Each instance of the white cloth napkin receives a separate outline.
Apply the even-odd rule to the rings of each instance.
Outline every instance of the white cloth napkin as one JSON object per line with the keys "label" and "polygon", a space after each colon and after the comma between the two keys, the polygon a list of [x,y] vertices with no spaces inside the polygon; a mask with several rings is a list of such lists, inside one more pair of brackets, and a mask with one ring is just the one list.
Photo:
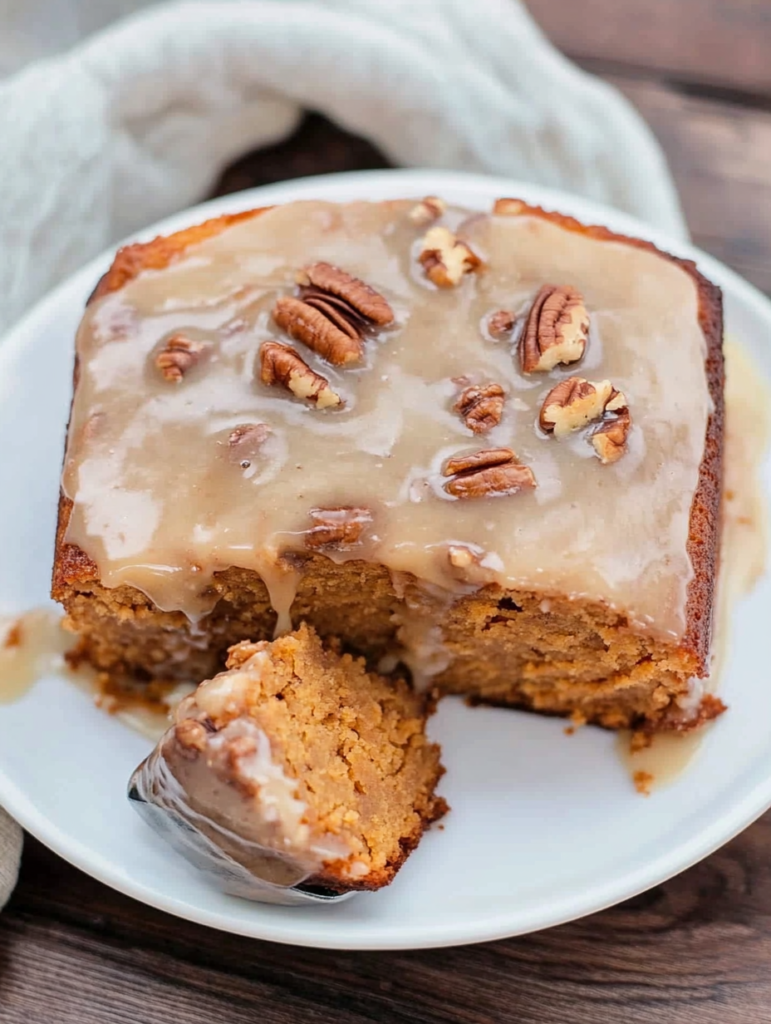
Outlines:
{"label": "white cloth napkin", "polygon": [[4,906],[16,883],[22,844],[22,837],[20,827],[0,807],[0,907]]}
{"label": "white cloth napkin", "polygon": [[[489,172],[559,187],[615,205],[679,236],[685,235],[684,220],[662,155],[648,128],[614,89],[577,69],[549,45],[518,0],[226,0],[153,5],[151,0],[10,0],[0,32],[0,112],[0,331],[59,279],[121,237],[204,197],[224,165],[247,150],[280,140],[296,127],[304,107],[319,110],[351,131],[369,137],[395,164]],[[15,876],[19,842],[13,823],[0,814],[0,906]],[[84,39],[79,38],[134,6],[145,9]],[[67,47],[67,52],[22,62]]]}

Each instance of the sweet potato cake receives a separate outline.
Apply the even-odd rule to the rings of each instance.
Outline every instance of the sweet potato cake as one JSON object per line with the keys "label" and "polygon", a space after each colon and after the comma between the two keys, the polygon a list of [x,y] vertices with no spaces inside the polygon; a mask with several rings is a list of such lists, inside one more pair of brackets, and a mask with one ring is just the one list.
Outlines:
{"label": "sweet potato cake", "polygon": [[224,217],[164,238],[123,248],[94,291],[78,334],[74,397],[64,468],[53,583],[84,656],[101,670],[157,678],[203,678],[222,666],[228,647],[243,640],[261,641],[303,622],[378,665],[403,661],[419,685],[484,701],[579,717],[611,727],[682,728],[701,721],[712,706],[690,700],[693,679],[709,673],[716,567],[719,559],[723,439],[722,296],[693,266],[641,242],[512,200],[499,200],[490,213],[468,213],[431,198],[420,202],[301,202]]}

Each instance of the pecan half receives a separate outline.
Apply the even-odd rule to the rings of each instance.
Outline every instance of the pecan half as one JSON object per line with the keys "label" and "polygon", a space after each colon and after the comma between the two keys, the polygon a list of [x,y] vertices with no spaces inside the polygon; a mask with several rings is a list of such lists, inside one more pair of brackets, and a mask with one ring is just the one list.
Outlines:
{"label": "pecan half", "polygon": [[526,373],[550,371],[559,364],[571,364],[583,356],[588,339],[589,319],[582,297],[576,289],[570,286],[544,285],[539,291],[528,314],[519,345],[519,354],[522,371]]}
{"label": "pecan half", "polygon": [[163,349],[156,355],[155,362],[156,367],[167,381],[174,383],[179,383],[187,372],[200,361],[207,348],[206,343],[194,341],[181,334],[177,334],[168,339]]}
{"label": "pecan half", "polygon": [[490,335],[495,338],[501,338],[510,333],[513,329],[516,319],[512,311],[504,310],[500,310],[490,314],[487,320],[487,329]]}
{"label": "pecan half", "polygon": [[480,386],[474,385],[464,388],[453,407],[462,417],[466,425],[475,433],[485,433],[500,423],[504,403],[505,393],[502,387],[495,382]]}
{"label": "pecan half", "polygon": [[625,407],[619,410],[615,418],[609,419],[596,428],[590,437],[590,441],[600,459],[603,464],[612,464],[622,457],[626,450],[626,443],[631,424],[631,418],[629,409]]}
{"label": "pecan half", "polygon": [[260,349],[260,380],[267,385],[280,385],[286,388],[296,396],[314,405],[319,409],[343,405],[342,398],[332,390],[327,379],[311,369],[293,348],[276,342],[265,342]]}
{"label": "pecan half", "polygon": [[444,213],[446,209],[446,203],[441,198],[434,196],[427,196],[412,208],[409,214],[409,219],[416,224],[422,226],[426,225],[440,218]]}
{"label": "pecan half", "polygon": [[350,506],[351,507],[315,508],[310,510],[310,515],[315,525],[305,533],[305,546],[314,550],[331,547],[340,548],[347,548],[360,542],[364,530],[372,523],[373,518],[370,509]]}
{"label": "pecan half", "polygon": [[325,262],[318,262],[305,267],[298,277],[298,282],[303,290],[302,294],[307,302],[311,298],[311,289],[325,293],[327,297],[334,296],[340,299],[361,318],[379,326],[384,326],[393,322],[394,314],[390,304],[381,294],[361,280],[341,269]]}
{"label": "pecan half", "polygon": [[297,298],[285,296],[278,298],[272,314],[275,322],[295,340],[303,343],[333,365],[344,365],[356,362],[361,358],[363,351],[362,339],[348,326],[343,330],[332,318],[334,312],[331,307],[326,311],[317,308]]}
{"label": "pecan half", "polygon": [[394,315],[391,306],[383,296],[359,279],[328,263],[318,262],[306,267],[298,273],[299,298],[285,296],[278,299],[273,311],[273,318],[292,338],[303,343],[334,365],[346,365],[357,361],[362,357],[364,336],[368,330],[393,323]]}
{"label": "pecan half", "polygon": [[438,226],[430,229],[424,237],[418,259],[422,265],[426,275],[438,288],[451,288],[459,284],[464,274],[477,270],[482,265],[482,261],[468,246],[445,227]]}
{"label": "pecan half", "polygon": [[446,462],[443,473],[452,478],[443,486],[447,492],[458,498],[473,498],[513,494],[519,491],[534,489],[537,485],[531,469],[520,463],[512,450],[507,448],[482,450],[468,455],[456,456]]}

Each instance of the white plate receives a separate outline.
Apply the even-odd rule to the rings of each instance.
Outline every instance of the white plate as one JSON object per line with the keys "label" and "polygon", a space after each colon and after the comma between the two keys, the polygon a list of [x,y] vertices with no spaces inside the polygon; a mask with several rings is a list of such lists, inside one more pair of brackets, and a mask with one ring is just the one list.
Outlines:
{"label": "white plate", "polygon": [[[448,773],[441,787],[453,808],[441,830],[431,830],[389,890],[330,907],[280,908],[249,903],[212,891],[143,824],[124,799],[128,774],[147,752],[148,742],[94,707],[87,696],[62,678],[46,677],[15,704],[0,705],[0,801],[28,830],[69,861],[114,888],[174,914],[237,934],[311,946],[359,949],[418,948],[489,940],[539,929],[584,915],[636,894],[693,864],[739,832],[771,805],[771,691],[765,646],[771,611],[771,581],[767,576],[740,608],[722,692],[731,709],[707,735],[694,768],[647,800],[636,794],[614,751],[613,735],[589,728],[567,738],[561,721],[496,709],[468,709],[455,700],[443,702],[430,731],[443,744]],[[107,254],[91,263],[41,302],[0,345],[0,493],[5,497],[0,512],[0,611],[19,611],[44,602],[48,593],[60,460],[70,397],[73,337],[85,300],[112,257]],[[391,171],[317,177],[249,191],[197,207],[151,228],[142,237],[179,229],[219,213],[301,198],[352,199],[438,194],[469,207],[484,208],[498,195],[514,195],[629,234],[648,237],[667,250],[693,258],[725,291],[728,330],[742,338],[771,377],[771,303],[716,260],[663,236],[631,218],[576,197],[500,179],[440,172]],[[765,480],[771,490],[771,463],[765,464]]]}

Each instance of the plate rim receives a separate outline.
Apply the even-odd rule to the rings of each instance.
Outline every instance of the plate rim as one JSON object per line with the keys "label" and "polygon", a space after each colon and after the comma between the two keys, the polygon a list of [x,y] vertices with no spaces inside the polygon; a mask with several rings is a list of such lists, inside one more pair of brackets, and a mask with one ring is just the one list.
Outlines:
{"label": "plate rim", "polygon": [[[306,920],[293,927],[290,907],[278,924],[256,913],[249,926],[220,911],[213,911],[157,892],[115,868],[97,853],[53,824],[0,768],[0,798],[5,809],[31,834],[70,863],[117,891],[181,918],[236,935],[295,945],[344,950],[390,950],[436,948],[498,940],[556,926],[601,910],[632,897],[684,871],[735,837],[771,807],[771,774],[751,787],[726,815],[631,874],[525,912],[512,927],[510,909],[449,927],[446,922],[432,927],[430,922],[403,934],[393,926],[373,926],[372,922],[357,923],[350,934],[338,933],[327,915],[321,912],[311,928]],[[578,216],[582,221],[607,225],[616,231],[650,240],[664,250],[696,261],[703,272],[771,327],[771,301],[748,282],[709,254],[625,213],[570,193],[502,177],[429,169],[396,169],[311,176],[262,186],[210,200],[171,215],[113,245],[44,295],[0,340],[1,358],[12,358],[67,295],[92,283],[107,269],[118,246],[164,234],[219,214],[296,198],[342,198],[347,189],[372,189],[373,198],[384,198],[390,187],[403,195],[464,191],[477,201],[508,195]]]}

